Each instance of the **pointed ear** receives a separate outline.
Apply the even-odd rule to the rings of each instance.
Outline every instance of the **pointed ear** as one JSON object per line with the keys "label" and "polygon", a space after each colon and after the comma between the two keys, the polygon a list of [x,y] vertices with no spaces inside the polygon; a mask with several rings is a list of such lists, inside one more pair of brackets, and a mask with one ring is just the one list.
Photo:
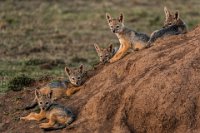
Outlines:
{"label": "pointed ear", "polygon": [[52,89],[47,95],[47,97],[51,99],[53,94]]}
{"label": "pointed ear", "polygon": [[110,14],[108,13],[106,13],[106,18],[108,22],[109,23],[110,23],[112,18]]}
{"label": "pointed ear", "polygon": [[174,17],[176,20],[179,19],[179,12],[177,10],[174,15]]}
{"label": "pointed ear", "polygon": [[164,10],[166,18],[168,18],[170,16],[170,12],[166,6],[165,5]]}
{"label": "pointed ear", "polygon": [[123,22],[124,18],[123,14],[121,13],[119,17],[119,22]]}
{"label": "pointed ear", "polygon": [[83,65],[81,64],[79,68],[81,73],[83,73]]}
{"label": "pointed ear", "polygon": [[37,89],[35,89],[35,94],[36,98],[39,98],[41,96],[41,92]]}
{"label": "pointed ear", "polygon": [[65,71],[67,75],[70,75],[70,68],[66,67],[65,66]]}
{"label": "pointed ear", "polygon": [[94,46],[98,54],[101,50],[99,46],[97,46],[99,45],[95,43]]}
{"label": "pointed ear", "polygon": [[109,47],[108,46],[108,51],[111,52],[113,51],[113,47],[111,43]]}

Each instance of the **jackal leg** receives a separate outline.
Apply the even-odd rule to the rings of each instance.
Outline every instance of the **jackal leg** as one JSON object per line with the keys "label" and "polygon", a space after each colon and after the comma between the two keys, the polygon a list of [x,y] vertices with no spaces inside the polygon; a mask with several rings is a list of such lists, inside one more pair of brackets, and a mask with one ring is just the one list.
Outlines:
{"label": "jackal leg", "polygon": [[48,122],[46,123],[42,123],[39,125],[41,129],[42,128],[45,129],[45,128],[49,128],[54,127],[54,126],[56,122],[57,116],[56,115],[52,115]]}
{"label": "jackal leg", "polygon": [[45,118],[45,114],[42,110],[39,114],[34,112],[32,112],[28,115],[24,117],[20,117],[21,120],[34,120],[39,121]]}
{"label": "jackal leg", "polygon": [[73,87],[66,90],[66,95],[69,96],[73,95],[75,93],[80,90],[80,87]]}
{"label": "jackal leg", "polygon": [[111,63],[116,61],[122,58],[122,57],[127,51],[130,47],[127,43],[126,45],[122,45],[117,52],[110,60],[109,62]]}

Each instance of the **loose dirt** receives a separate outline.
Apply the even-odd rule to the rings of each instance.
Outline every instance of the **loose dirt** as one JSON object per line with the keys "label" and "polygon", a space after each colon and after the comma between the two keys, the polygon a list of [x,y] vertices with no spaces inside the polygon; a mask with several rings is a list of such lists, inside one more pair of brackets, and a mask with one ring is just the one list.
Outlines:
{"label": "loose dirt", "polygon": [[[87,80],[85,84],[81,86],[81,90],[69,98],[65,98],[58,101],[70,108],[77,114],[77,120],[67,128],[60,131],[54,131],[52,132],[85,133],[92,133],[96,132],[101,133],[127,133],[131,132],[140,133],[173,133],[171,132],[182,133],[200,132],[200,47],[200,26],[186,34],[168,37],[157,40],[154,46],[148,49],[131,53],[126,56],[118,62],[101,66],[93,76]],[[19,92],[9,92],[0,96],[0,132],[11,133],[38,133],[43,132],[38,126],[40,122],[20,121],[18,117],[26,115],[35,110],[25,111],[20,108],[24,106],[32,101],[34,96],[34,90],[29,88]]]}

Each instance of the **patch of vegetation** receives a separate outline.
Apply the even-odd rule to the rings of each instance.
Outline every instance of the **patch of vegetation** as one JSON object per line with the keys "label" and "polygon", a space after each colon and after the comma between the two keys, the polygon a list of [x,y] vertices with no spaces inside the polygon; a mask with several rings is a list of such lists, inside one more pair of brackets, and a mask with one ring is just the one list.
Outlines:
{"label": "patch of vegetation", "polygon": [[38,80],[46,75],[49,75],[53,78],[65,76],[64,71],[64,65],[69,66],[76,67],[82,64],[88,69],[99,63],[99,59],[93,46],[94,43],[98,43],[103,47],[107,47],[108,44],[112,43],[119,47],[119,42],[115,35],[110,30],[105,17],[106,12],[110,13],[112,17],[118,17],[119,13],[124,13],[124,21],[126,26],[136,31],[146,33],[150,35],[155,30],[162,28],[165,17],[163,7],[166,6],[174,11],[179,9],[180,16],[188,25],[189,30],[193,29],[196,25],[200,23],[199,10],[200,7],[199,0],[183,1],[182,0],[166,1],[154,0],[156,1],[140,0],[135,0],[131,1],[127,0],[117,2],[113,0],[107,1],[106,0],[96,1],[89,0],[84,2],[79,0],[75,1],[25,1],[21,1],[9,0],[7,1],[0,1],[0,20],[6,23],[6,29],[0,32],[0,63],[0,93],[8,90],[8,87],[12,78],[24,74],[31,78]]}
{"label": "patch of vegetation", "polygon": [[29,66],[30,65],[35,65],[33,66],[38,65],[39,65],[49,62],[47,60],[41,59],[30,59],[26,61],[25,60],[25,65]]}
{"label": "patch of vegetation", "polygon": [[25,75],[21,75],[16,77],[15,77],[11,80],[10,80],[8,84],[8,88],[14,91],[19,91],[23,89],[23,87],[27,87],[32,85],[35,81],[36,80]]}

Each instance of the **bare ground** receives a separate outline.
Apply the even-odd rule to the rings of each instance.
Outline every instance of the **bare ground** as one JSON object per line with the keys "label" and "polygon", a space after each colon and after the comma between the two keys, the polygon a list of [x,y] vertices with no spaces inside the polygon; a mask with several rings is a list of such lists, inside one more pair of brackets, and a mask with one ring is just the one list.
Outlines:
{"label": "bare ground", "polygon": [[[200,107],[200,53],[200,26],[185,35],[172,36],[157,40],[154,47],[129,54],[118,62],[101,66],[93,77],[87,80],[85,84],[81,86],[81,90],[71,97],[67,99],[62,99],[57,102],[62,103],[73,110],[77,115],[77,120],[67,128],[60,131],[54,131],[52,132],[85,133],[101,132],[108,133],[128,133],[130,132],[145,133],[165,132],[170,133],[174,132],[179,133],[195,133],[200,132]],[[2,113],[0,115],[0,131],[6,133],[11,132],[15,133],[22,132],[44,132],[38,126],[38,122],[19,121],[18,117],[26,115],[31,111],[19,110],[33,99],[33,89],[29,88],[19,92],[9,92],[0,96],[0,109]]]}

